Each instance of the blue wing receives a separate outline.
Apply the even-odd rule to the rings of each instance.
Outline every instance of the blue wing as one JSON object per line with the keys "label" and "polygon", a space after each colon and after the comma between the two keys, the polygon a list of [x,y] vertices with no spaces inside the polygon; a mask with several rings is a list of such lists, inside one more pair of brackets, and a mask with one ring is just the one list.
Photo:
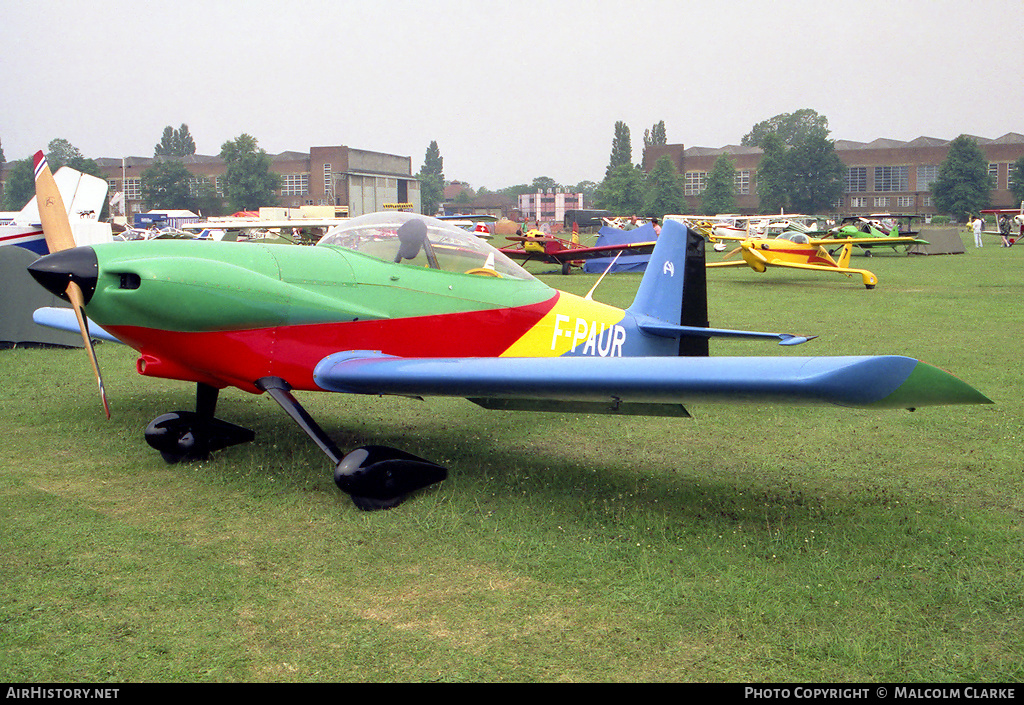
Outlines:
{"label": "blue wing", "polygon": [[699,402],[737,402],[827,404],[850,407],[905,408],[936,404],[991,403],[984,395],[950,374],[914,359],[898,356],[826,357],[637,357],[471,358],[400,358],[367,351],[348,351],[327,356],[314,369],[314,379],[322,389],[338,392],[416,396],[456,396],[482,401],[512,400],[608,406],[612,412],[629,405],[677,405]]}
{"label": "blue wing", "polygon": [[[33,321],[40,325],[59,330],[76,333],[80,332],[79,324],[73,310],[68,308],[44,307],[33,311]],[[120,343],[121,341],[93,322],[86,319],[89,331],[90,337],[107,341]]]}

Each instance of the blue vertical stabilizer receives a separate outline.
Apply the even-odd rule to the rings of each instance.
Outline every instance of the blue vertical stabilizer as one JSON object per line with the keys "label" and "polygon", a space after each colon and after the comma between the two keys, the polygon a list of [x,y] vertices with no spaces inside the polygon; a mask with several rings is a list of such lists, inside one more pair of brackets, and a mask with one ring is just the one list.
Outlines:
{"label": "blue vertical stabilizer", "polygon": [[[634,300],[627,312],[639,318],[647,318],[670,324],[703,328],[708,326],[704,241],[700,235],[681,223],[669,220],[665,222]],[[708,356],[708,338],[701,336],[684,335],[680,337],[679,354],[685,356]]]}

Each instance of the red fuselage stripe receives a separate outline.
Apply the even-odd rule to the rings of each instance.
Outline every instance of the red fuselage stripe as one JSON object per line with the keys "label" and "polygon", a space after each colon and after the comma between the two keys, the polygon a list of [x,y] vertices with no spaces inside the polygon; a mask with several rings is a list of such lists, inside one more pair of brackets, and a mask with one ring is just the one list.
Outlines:
{"label": "red fuselage stripe", "polygon": [[[422,317],[298,325],[255,329],[200,332],[174,332],[142,327],[107,325],[109,332],[139,351],[145,357],[166,361],[172,369],[194,371],[195,375],[169,374],[173,378],[220,383],[254,391],[253,381],[265,376],[278,376],[299,390],[318,390],[311,373],[315,365],[328,355],[346,350],[371,350],[404,357],[498,357],[536,324],[557,303],[556,295],[544,302],[521,307],[492,309]],[[158,365],[152,364],[150,374],[157,374]]]}

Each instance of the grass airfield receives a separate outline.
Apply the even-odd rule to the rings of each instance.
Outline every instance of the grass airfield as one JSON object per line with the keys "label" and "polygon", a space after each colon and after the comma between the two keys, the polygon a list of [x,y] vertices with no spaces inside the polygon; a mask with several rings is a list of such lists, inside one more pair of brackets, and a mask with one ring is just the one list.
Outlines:
{"label": "grass airfield", "polygon": [[[450,479],[388,512],[362,513],[334,487],[328,461],[271,400],[235,391],[222,393],[217,416],[257,430],[256,442],[222,451],[203,463],[166,466],[141,433],[155,415],[194,406],[193,385],[137,376],[132,350],[106,343],[97,349],[114,418],[105,421],[88,360],[81,350],[14,349],[1,352],[0,439],[0,670],[10,682],[498,681],[1019,682],[1024,676],[1024,478],[1024,383],[1021,379],[1024,250],[1002,248],[990,237],[983,249],[950,256],[856,255],[852,264],[878,274],[878,288],[866,291],[857,276],[739,268],[707,272],[711,325],[821,336],[792,350],[768,342],[712,341],[712,355],[908,354],[955,373],[997,402],[986,406],[925,408],[912,413],[813,407],[694,405],[689,420],[489,412],[463,400],[416,400],[304,394],[300,399],[342,448],[371,443],[393,445],[448,465]],[[594,298],[623,307],[632,300],[640,275],[606,276]],[[553,286],[585,295],[598,277],[540,275]]]}

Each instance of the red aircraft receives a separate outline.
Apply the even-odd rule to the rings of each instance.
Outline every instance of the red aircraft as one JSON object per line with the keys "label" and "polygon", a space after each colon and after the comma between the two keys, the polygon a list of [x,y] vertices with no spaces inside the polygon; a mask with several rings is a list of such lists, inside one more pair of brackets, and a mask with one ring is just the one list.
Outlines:
{"label": "red aircraft", "polygon": [[500,248],[501,253],[514,259],[519,259],[525,262],[535,260],[560,265],[562,274],[569,274],[572,266],[582,266],[583,262],[588,259],[613,256],[620,253],[626,255],[650,254],[653,250],[656,241],[588,247],[580,244],[576,230],[569,241],[537,230],[530,230],[524,235],[507,236],[508,240],[519,243],[513,247]]}

